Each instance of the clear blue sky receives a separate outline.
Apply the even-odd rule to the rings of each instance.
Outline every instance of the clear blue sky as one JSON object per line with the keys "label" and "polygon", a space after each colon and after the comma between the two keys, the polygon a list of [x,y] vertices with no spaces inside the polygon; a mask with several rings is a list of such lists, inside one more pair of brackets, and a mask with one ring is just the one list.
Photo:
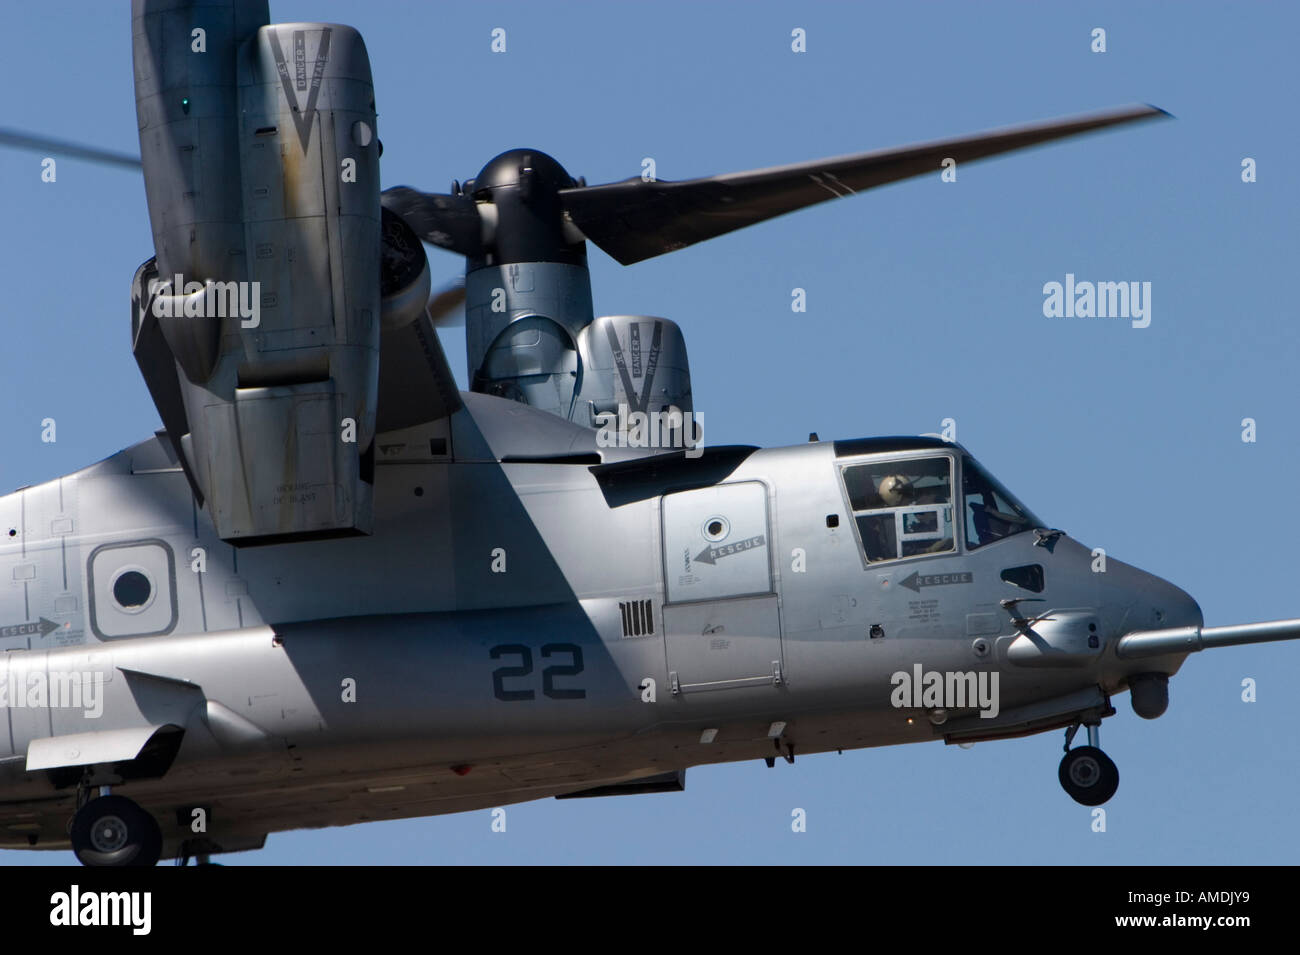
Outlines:
{"label": "clear blue sky", "polygon": [[[407,3],[280,0],[272,19],[348,22],[365,35],[375,72],[385,186],[406,183],[441,192],[510,146],[540,147],[593,184],[633,176],[653,156],[661,179],[686,178],[888,146],[1131,102],[1152,102],[1178,117],[963,167],[954,185],[932,176],[797,214],[627,269],[591,250],[596,312],[665,314],[684,326],[709,443],[798,444],[814,429],[824,438],[938,431],[943,417],[956,418],[959,438],[1046,522],[1189,590],[1211,625],[1298,616],[1300,364],[1294,279],[1299,248],[1296,102],[1300,8],[1289,4]],[[1191,658],[1172,683],[1169,713],[1153,723],[1137,719],[1123,696],[1101,736],[1123,778],[1103,835],[1057,785],[1060,733],[958,749],[937,743],[808,757],[769,770],[760,762],[692,770],[683,794],[511,806],[506,834],[491,834],[489,812],[281,835],[231,863],[629,862],[692,863],[1295,863],[1300,823],[1293,806],[1300,768],[1292,702],[1300,675],[1300,643],[1208,652]],[[38,154],[0,152],[5,345],[0,350],[0,488],[51,480],[147,436],[160,424],[129,352],[129,279],[152,249],[141,178],[128,172],[60,161],[57,184],[41,183]],[[3,124],[137,152],[126,3],[75,2],[7,7]],[[1152,325],[1142,330],[1118,320],[1044,318],[1042,286],[1070,272],[1081,279],[1152,282]],[[435,278],[454,279],[461,261],[431,250]],[[0,854],[0,864],[70,860],[70,854]],[[463,331],[443,338],[464,385]],[[507,29],[507,54],[488,51],[492,28]],[[57,444],[39,442],[43,417],[58,420]],[[1242,157],[1257,159],[1259,182],[1240,182]],[[1089,52],[1092,28],[1107,29],[1108,52]],[[790,312],[792,288],[807,289],[808,312]],[[790,52],[792,28],[806,29],[808,53]],[[1242,418],[1257,419],[1258,442],[1241,442]],[[1258,702],[1240,702],[1244,677],[1258,681]],[[794,807],[807,810],[808,832],[789,831]]]}

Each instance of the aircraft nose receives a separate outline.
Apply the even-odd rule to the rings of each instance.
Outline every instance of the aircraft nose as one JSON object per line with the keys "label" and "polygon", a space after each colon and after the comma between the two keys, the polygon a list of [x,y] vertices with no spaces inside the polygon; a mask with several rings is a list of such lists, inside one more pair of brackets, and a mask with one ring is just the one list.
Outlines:
{"label": "aircraft nose", "polygon": [[[1134,657],[1131,644],[1137,631],[1154,632],[1156,642],[1187,641],[1189,633],[1198,633],[1203,624],[1203,615],[1197,602],[1186,591],[1155,575],[1141,574],[1137,599],[1126,616],[1123,628],[1127,632],[1117,644],[1116,653],[1122,660]],[[1168,674],[1162,669],[1139,663],[1140,672],[1130,673],[1126,679],[1134,712],[1143,719],[1155,719],[1164,713],[1168,705]]]}
{"label": "aircraft nose", "polygon": [[1203,615],[1198,603],[1190,594],[1168,581],[1153,575],[1143,574],[1145,580],[1141,581],[1139,596],[1134,608],[1137,613],[1129,617],[1129,629],[1162,629],[1188,627],[1202,627]]}

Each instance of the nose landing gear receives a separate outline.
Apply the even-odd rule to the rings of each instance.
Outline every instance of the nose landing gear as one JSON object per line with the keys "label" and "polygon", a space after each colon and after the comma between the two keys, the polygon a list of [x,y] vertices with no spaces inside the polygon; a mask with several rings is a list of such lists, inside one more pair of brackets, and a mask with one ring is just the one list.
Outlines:
{"label": "nose landing gear", "polygon": [[1117,790],[1119,783],[1119,774],[1116,765],[1099,747],[1099,723],[1088,724],[1088,745],[1071,749],[1070,745],[1081,724],[1075,723],[1066,731],[1065,754],[1060,764],[1058,774],[1060,783],[1068,795],[1082,805],[1097,806],[1107,802]]}
{"label": "nose landing gear", "polygon": [[79,861],[85,866],[153,866],[159,861],[162,848],[162,836],[160,828],[154,817],[129,798],[118,795],[104,794],[83,803],[73,816],[70,833],[73,849]]}

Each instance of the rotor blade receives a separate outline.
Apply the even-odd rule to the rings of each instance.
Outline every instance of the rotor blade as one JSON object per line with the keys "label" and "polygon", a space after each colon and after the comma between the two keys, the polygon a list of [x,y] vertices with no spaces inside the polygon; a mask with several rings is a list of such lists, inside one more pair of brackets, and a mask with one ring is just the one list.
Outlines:
{"label": "rotor blade", "polygon": [[129,155],[44,137],[31,136],[20,131],[0,128],[0,146],[9,146],[14,148],[47,153],[138,170],[142,168],[141,160],[137,157]]}
{"label": "rotor blade", "polygon": [[1140,105],[1033,124],[992,130],[968,136],[758,170],[684,181],[645,181],[636,177],[620,182],[561,190],[560,195],[566,211],[582,234],[625,266],[809,206],[917,175],[940,172],[942,159],[963,163],[1105,127],[1170,115],[1154,106]]}
{"label": "rotor blade", "polygon": [[431,296],[426,308],[429,317],[435,327],[454,327],[464,325],[465,320],[463,307],[466,297],[466,289],[463,281],[457,281]]}
{"label": "rotor blade", "polygon": [[422,240],[463,255],[474,256],[483,254],[484,249],[482,237],[483,224],[475,201],[469,197],[426,193],[404,186],[396,186],[381,192],[381,202],[385,207],[401,216]]}
{"label": "rotor blade", "polygon": [[399,430],[445,417],[462,407],[454,376],[428,315],[422,314],[405,326],[381,329],[378,389],[376,403],[376,432]]}

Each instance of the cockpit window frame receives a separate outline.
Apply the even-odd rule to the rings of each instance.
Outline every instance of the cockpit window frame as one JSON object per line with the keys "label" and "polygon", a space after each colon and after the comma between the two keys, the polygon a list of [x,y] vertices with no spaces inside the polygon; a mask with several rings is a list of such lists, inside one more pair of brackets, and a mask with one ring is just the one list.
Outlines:
{"label": "cockpit window frame", "polygon": [[[941,447],[918,447],[912,450],[887,451],[850,457],[837,457],[835,461],[836,478],[848,523],[852,525],[854,538],[862,565],[866,570],[897,565],[905,562],[973,554],[977,551],[1028,532],[1043,525],[1040,518],[1013,494],[965,448],[954,442]],[[949,460],[951,486],[950,491],[953,519],[954,549],[935,553],[924,553],[877,561],[869,561],[853,506],[844,472],[847,468],[869,464],[910,461],[943,456]],[[993,483],[993,488],[1023,509],[1032,522],[1023,530],[984,544],[973,544],[968,538],[965,483],[966,458],[972,461]]]}
{"label": "cockpit window frame", "polygon": [[[961,477],[959,456],[964,452],[954,444],[940,448],[918,448],[911,452],[887,452],[848,458],[837,458],[835,462],[837,483],[848,522],[851,526],[859,557],[865,570],[894,567],[907,562],[957,556],[963,553],[965,548],[964,534],[958,531],[959,517],[963,516],[961,512],[960,482]],[[844,472],[848,468],[865,465],[921,460],[945,457],[949,465],[949,504],[952,512],[953,548],[935,553],[923,553],[875,561],[869,561],[857,519],[858,512],[854,510]],[[881,510],[896,511],[895,507]]]}
{"label": "cockpit window frame", "polygon": [[[964,553],[972,554],[981,549],[998,544],[1038,528],[1046,526],[1038,516],[1003,484],[987,467],[979,463],[969,451],[961,449],[958,462],[960,482],[959,490],[962,548]],[[1008,503],[1022,510],[1027,520],[1023,529],[983,543],[975,543],[969,540],[967,523],[969,519],[966,496],[966,464],[968,460],[990,482],[991,490],[1005,498]]]}

